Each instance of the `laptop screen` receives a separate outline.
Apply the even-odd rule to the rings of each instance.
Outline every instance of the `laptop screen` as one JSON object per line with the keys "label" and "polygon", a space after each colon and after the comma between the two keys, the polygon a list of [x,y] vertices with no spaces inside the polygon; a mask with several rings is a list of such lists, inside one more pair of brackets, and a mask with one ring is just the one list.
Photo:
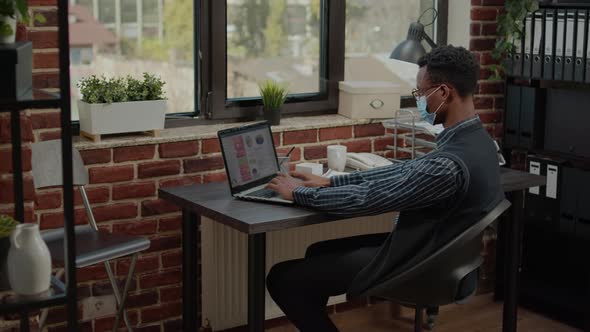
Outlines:
{"label": "laptop screen", "polygon": [[246,127],[221,135],[220,139],[230,184],[232,188],[241,187],[276,174],[279,170],[270,129],[267,125],[257,125]]}

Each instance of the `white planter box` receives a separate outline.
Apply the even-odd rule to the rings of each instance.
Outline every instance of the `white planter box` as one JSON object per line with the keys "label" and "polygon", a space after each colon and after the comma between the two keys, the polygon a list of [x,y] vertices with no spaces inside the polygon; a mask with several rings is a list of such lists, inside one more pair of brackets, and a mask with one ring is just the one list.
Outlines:
{"label": "white planter box", "polygon": [[339,108],[338,113],[352,119],[371,119],[394,118],[400,106],[400,94],[402,87],[401,85],[383,81],[341,81],[339,84],[340,93],[339,100]]}
{"label": "white planter box", "polygon": [[80,131],[88,134],[95,135],[123,133],[144,131],[159,130],[164,128],[167,100],[142,101],[126,102],[107,104],[89,104],[79,100],[78,105],[80,124]]}

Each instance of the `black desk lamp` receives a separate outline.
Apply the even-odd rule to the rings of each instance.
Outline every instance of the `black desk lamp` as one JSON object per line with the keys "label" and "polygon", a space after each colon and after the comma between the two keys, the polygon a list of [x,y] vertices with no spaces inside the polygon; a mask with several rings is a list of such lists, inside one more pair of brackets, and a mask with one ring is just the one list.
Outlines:
{"label": "black desk lamp", "polygon": [[427,26],[432,24],[435,22],[438,14],[435,8],[429,8],[421,14],[417,22],[411,23],[408,32],[406,40],[400,43],[393,51],[390,56],[391,59],[394,59],[412,63],[417,63],[420,57],[427,53],[420,41],[425,40],[433,48],[437,47],[436,43],[425,33],[425,26],[419,21],[428,10],[433,10],[435,14],[432,22],[426,25]]}

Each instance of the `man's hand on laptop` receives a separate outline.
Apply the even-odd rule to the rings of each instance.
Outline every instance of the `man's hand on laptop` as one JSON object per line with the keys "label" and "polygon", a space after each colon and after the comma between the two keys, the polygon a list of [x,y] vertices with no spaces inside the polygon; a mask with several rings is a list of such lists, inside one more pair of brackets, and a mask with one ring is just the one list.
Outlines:
{"label": "man's hand on laptop", "polygon": [[275,178],[270,181],[266,188],[270,189],[276,192],[284,199],[292,201],[293,199],[293,191],[298,187],[303,186],[303,181],[283,173],[279,173]]}
{"label": "man's hand on laptop", "polygon": [[331,183],[330,179],[325,177],[314,175],[309,173],[293,172],[292,171],[291,176],[292,176],[303,181],[302,185],[306,187],[328,187],[332,184]]}

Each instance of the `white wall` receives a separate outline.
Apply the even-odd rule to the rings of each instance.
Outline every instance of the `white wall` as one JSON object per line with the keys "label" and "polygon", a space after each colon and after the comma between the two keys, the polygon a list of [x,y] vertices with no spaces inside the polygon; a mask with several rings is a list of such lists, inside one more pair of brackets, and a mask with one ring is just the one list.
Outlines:
{"label": "white wall", "polygon": [[449,0],[448,33],[448,44],[451,44],[455,46],[462,46],[468,49],[469,48],[470,28],[471,19],[470,18],[471,0]]}

